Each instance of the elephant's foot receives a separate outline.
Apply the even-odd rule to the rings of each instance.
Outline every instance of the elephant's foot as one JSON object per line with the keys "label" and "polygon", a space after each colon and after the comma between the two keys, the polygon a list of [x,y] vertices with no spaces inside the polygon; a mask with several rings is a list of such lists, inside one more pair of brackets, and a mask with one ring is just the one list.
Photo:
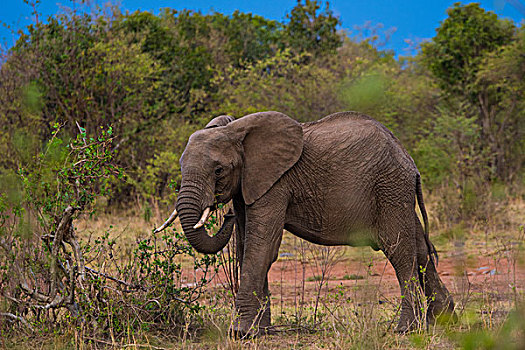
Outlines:
{"label": "elephant's foot", "polygon": [[417,323],[415,319],[415,318],[404,317],[402,316],[399,321],[397,326],[394,333],[403,334],[409,333],[417,329]]}
{"label": "elephant's foot", "polygon": [[431,300],[428,305],[427,316],[427,325],[432,326],[437,323],[440,324],[454,323],[458,321],[458,317],[454,310],[454,303],[451,296],[449,296],[440,300],[440,299]]}
{"label": "elephant's foot", "polygon": [[265,335],[269,335],[274,333],[269,320],[264,317],[260,317],[257,323],[252,320],[239,320],[232,325],[230,332],[231,336],[235,338],[240,339],[253,338]]}
{"label": "elephant's foot", "polygon": [[264,327],[261,326],[257,327],[251,327],[247,329],[243,328],[238,325],[233,325],[230,330],[230,337],[237,339],[245,339],[254,338],[266,335],[272,335],[276,333],[274,329],[270,326]]}
{"label": "elephant's foot", "polygon": [[415,300],[411,303],[406,299],[404,299],[401,309],[401,315],[397,326],[395,332],[399,334],[403,334],[411,332],[419,329],[424,325],[424,321],[421,312],[422,308],[419,300]]}
{"label": "elephant's foot", "polygon": [[247,338],[259,337],[259,336],[272,334],[274,333],[271,327],[271,317],[269,305],[268,304],[264,311],[260,310],[260,313],[254,316],[252,316],[249,314],[240,315],[234,322],[231,328],[230,333],[232,337],[240,339]]}

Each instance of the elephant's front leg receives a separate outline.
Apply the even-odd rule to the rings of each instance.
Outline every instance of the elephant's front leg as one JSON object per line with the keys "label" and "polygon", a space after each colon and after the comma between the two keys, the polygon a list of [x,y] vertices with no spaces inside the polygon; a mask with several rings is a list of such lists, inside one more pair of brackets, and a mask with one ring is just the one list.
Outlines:
{"label": "elephant's front leg", "polygon": [[284,224],[284,209],[275,210],[275,202],[272,206],[273,210],[268,207],[262,207],[255,202],[246,212],[245,241],[243,259],[241,267],[241,275],[240,286],[236,301],[236,308],[239,316],[234,325],[234,330],[239,336],[250,335],[257,335],[267,330],[271,323],[270,300],[267,275],[272,263],[277,259],[278,252],[282,237]]}

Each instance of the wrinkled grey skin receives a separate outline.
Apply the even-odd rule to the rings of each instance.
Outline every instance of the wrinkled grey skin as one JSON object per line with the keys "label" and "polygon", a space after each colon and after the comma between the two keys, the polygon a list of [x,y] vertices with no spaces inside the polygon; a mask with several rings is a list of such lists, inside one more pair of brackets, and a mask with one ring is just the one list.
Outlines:
{"label": "wrinkled grey skin", "polygon": [[[204,129],[192,134],[181,158],[182,181],[177,204],[177,208],[183,229],[190,243],[199,252],[216,253],[226,245],[232,233],[234,220],[238,227],[238,249],[241,260],[240,288],[236,300],[236,306],[239,316],[233,328],[237,335],[260,335],[270,324],[270,309],[267,273],[277,257],[284,229],[311,242],[324,245],[370,246],[383,251],[395,269],[403,297],[397,332],[404,332],[414,328],[420,318],[420,308],[414,296],[421,285],[428,300],[427,322],[432,322],[436,316],[445,311],[453,312],[454,304],[448,291],[438,276],[432,255],[435,251],[416,214],[416,197],[427,227],[427,221],[421,192],[420,175],[412,159],[391,132],[378,122],[367,116],[354,112],[335,113],[316,122],[301,124],[278,112],[260,112],[236,120],[228,116],[216,117]],[[204,228],[193,229],[205,208],[231,200],[233,204],[235,215],[228,215],[220,232],[214,237],[209,236]],[[421,274],[420,265],[427,270]]]}

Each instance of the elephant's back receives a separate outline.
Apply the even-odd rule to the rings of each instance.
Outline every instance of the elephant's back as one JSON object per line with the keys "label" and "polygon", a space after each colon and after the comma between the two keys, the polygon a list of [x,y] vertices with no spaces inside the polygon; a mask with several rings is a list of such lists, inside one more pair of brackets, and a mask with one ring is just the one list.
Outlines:
{"label": "elephant's back", "polygon": [[391,131],[378,121],[364,114],[352,111],[335,113],[316,121],[303,124],[304,141],[320,155],[324,155],[331,158],[341,159],[350,158],[364,166],[370,166],[377,167],[378,163],[385,163],[387,159],[396,160],[397,165],[409,169],[416,169],[411,157]]}
{"label": "elephant's back", "polygon": [[308,122],[301,124],[305,127],[314,127],[317,125],[325,123],[329,123],[342,122],[352,120],[365,120],[374,121],[378,123],[375,119],[365,114],[355,111],[342,111],[344,112],[339,112],[331,114],[320,119],[316,121]]}
{"label": "elephant's back", "polygon": [[355,111],[346,111],[332,114],[325,117],[319,120],[302,124],[305,136],[311,139],[328,138],[338,139],[357,140],[361,138],[372,137],[385,137],[394,140],[399,143],[397,139],[388,128],[376,120],[369,116]]}

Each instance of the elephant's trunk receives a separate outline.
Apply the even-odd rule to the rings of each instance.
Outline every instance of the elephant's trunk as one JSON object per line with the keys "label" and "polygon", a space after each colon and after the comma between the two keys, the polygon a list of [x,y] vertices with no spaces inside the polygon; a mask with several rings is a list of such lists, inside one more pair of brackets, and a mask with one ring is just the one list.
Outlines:
{"label": "elephant's trunk", "polygon": [[209,236],[204,226],[198,224],[203,213],[198,199],[195,198],[195,193],[181,189],[177,203],[177,210],[183,230],[189,242],[198,252],[206,254],[215,254],[224,248],[229,241],[233,231],[234,219],[234,215],[230,213],[224,215],[224,222],[220,230],[213,237]]}

